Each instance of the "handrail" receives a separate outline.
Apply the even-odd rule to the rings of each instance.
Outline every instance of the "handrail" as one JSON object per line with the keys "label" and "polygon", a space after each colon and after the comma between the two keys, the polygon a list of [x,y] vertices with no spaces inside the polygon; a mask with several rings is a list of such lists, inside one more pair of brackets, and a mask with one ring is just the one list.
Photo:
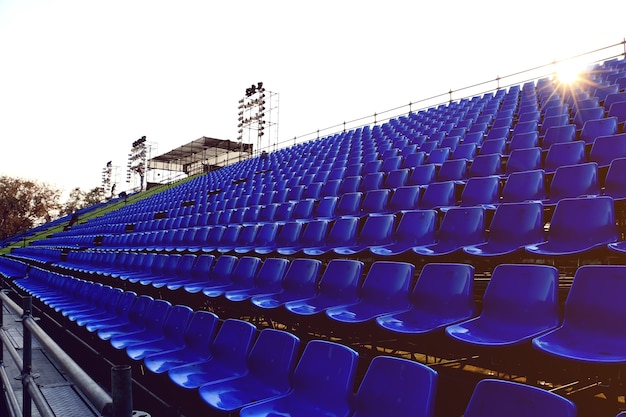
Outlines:
{"label": "handrail", "polygon": [[[24,325],[40,343],[46,351],[58,362],[80,390],[99,411],[103,414],[109,414],[113,403],[112,397],[101,387],[68,355],[43,331],[31,316],[27,316],[22,319]],[[0,300],[15,313],[20,316],[24,316],[24,310],[18,305],[5,293],[0,291]]]}

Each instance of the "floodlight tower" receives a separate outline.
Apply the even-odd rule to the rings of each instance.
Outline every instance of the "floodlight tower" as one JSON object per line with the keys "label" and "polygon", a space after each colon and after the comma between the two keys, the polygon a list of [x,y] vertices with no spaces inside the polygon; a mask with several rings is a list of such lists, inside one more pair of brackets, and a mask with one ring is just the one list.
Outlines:
{"label": "floodlight tower", "polygon": [[272,133],[277,132],[278,116],[278,94],[266,90],[261,81],[256,84],[253,84],[246,89],[244,98],[240,99],[238,104],[238,135],[237,139],[241,145],[240,158],[243,153],[244,143],[252,143],[256,140],[255,150],[257,153],[270,147],[264,145],[263,141],[267,129],[268,137],[267,144],[271,145],[273,139],[277,142],[277,138],[272,138]]}
{"label": "floodlight tower", "polygon": [[143,190],[144,179],[145,177],[147,165],[147,153],[146,136],[142,136],[141,138],[133,142],[131,152],[128,156],[127,175],[126,182],[130,184],[131,180],[132,174],[138,175],[140,179],[139,191]]}
{"label": "floodlight tower", "polygon": [[110,189],[112,181],[112,172],[113,170],[112,161],[108,161],[106,164],[105,168],[102,169],[102,188],[105,196]]}

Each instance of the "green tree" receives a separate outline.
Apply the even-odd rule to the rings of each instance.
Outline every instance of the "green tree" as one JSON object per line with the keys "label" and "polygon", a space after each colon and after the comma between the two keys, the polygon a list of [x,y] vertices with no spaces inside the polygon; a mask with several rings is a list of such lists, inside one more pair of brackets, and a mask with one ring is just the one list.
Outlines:
{"label": "green tree", "polygon": [[35,181],[5,176],[0,176],[0,240],[25,231],[40,224],[51,221],[58,216],[60,206],[59,202],[61,191],[47,184]]}
{"label": "green tree", "polygon": [[75,187],[70,193],[67,200],[64,204],[60,214],[67,215],[74,213],[76,211],[105,201],[104,192],[101,187],[96,187],[87,192],[85,192],[78,187]]}

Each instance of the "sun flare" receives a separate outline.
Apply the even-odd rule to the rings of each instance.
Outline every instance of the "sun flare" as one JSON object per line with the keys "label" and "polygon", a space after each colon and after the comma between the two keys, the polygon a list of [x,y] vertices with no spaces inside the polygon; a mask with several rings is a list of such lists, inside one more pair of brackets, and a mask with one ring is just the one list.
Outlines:
{"label": "sun flare", "polygon": [[580,78],[583,68],[576,63],[572,62],[561,62],[556,65],[556,77],[561,83],[570,84],[576,83]]}

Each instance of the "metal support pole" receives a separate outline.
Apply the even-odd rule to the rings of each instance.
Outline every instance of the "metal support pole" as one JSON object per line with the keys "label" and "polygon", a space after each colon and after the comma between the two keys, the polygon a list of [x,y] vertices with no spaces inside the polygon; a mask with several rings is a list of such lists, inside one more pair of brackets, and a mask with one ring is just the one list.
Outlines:
{"label": "metal support pole", "polygon": [[131,417],[133,409],[132,392],[132,386],[131,367],[128,365],[117,365],[111,368],[112,396],[112,417]]}
{"label": "metal support pole", "polygon": [[23,367],[22,371],[23,397],[23,417],[31,417],[32,413],[32,405],[30,392],[27,385],[30,379],[32,368],[32,339],[31,334],[25,323],[26,319],[31,316],[32,306],[32,300],[31,296],[24,296],[22,300],[23,313],[22,317],[23,331]]}

